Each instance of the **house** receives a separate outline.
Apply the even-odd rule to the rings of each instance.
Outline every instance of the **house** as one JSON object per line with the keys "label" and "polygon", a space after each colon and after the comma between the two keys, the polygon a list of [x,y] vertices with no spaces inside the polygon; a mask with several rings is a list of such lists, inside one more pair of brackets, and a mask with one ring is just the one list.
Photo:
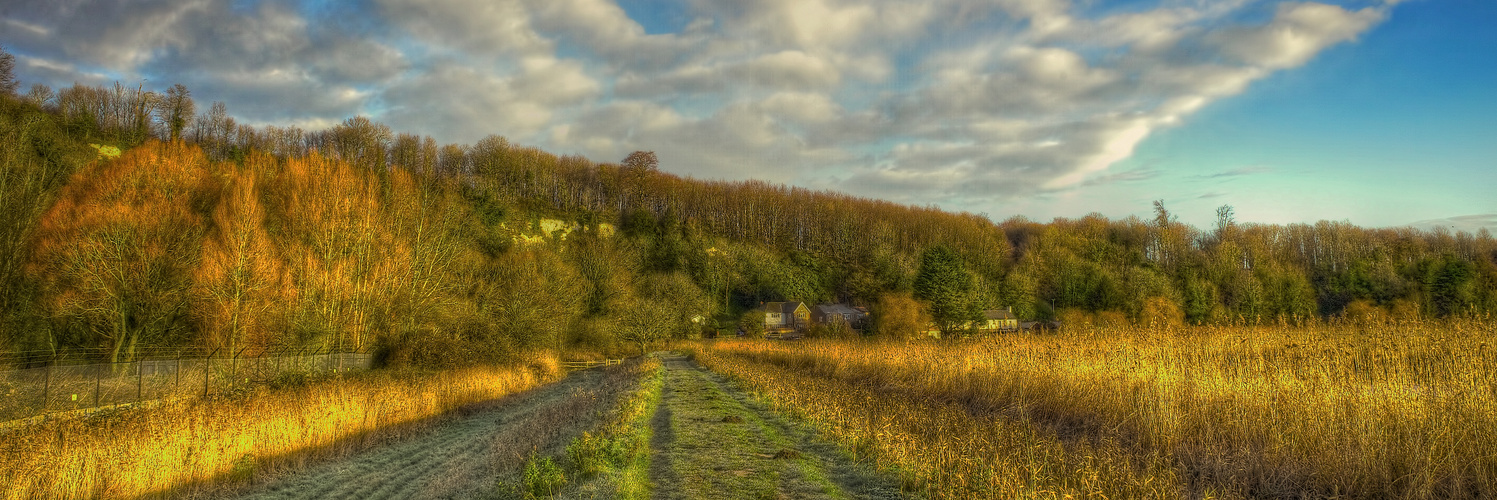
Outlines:
{"label": "house", "polygon": [[810,324],[810,309],[802,302],[769,302],[763,304],[760,310],[766,315],[764,323],[766,333],[772,333],[781,334],[789,332],[801,332]]}
{"label": "house", "polygon": [[860,328],[868,315],[844,304],[821,304],[811,308],[810,319],[813,324],[822,324],[841,323],[853,328]]}
{"label": "house", "polygon": [[987,331],[1013,331],[1019,329],[1019,324],[1017,319],[1012,313],[1011,307],[1006,307],[1002,309],[984,310],[984,322],[978,326],[980,330]]}
{"label": "house", "polygon": [[1044,332],[1055,331],[1059,330],[1061,325],[1059,321],[1028,321],[1020,323],[1019,327],[1021,331]]}
{"label": "house", "polygon": [[[999,309],[983,310],[983,320],[977,322],[965,321],[957,325],[958,330],[969,331],[975,329],[982,332],[1007,331],[1019,331],[1021,325],[1013,314],[1010,307]],[[928,327],[926,333],[931,336],[937,338],[941,338],[941,332],[938,326],[933,322]]]}

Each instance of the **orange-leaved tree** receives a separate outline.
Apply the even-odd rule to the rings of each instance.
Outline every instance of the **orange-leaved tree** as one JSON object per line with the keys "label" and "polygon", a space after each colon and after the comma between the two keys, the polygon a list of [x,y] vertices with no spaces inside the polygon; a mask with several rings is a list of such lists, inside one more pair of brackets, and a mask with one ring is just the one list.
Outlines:
{"label": "orange-leaved tree", "polygon": [[376,263],[385,249],[392,247],[389,228],[381,224],[383,209],[380,203],[379,183],[369,171],[313,153],[307,157],[288,159],[269,187],[272,216],[285,234],[284,252],[291,276],[299,289],[291,321],[297,341],[305,345],[323,345],[337,349],[361,349],[371,338],[372,314],[387,293],[380,289]]}
{"label": "orange-leaved tree", "polygon": [[296,294],[279,251],[265,228],[266,212],[261,202],[257,179],[259,171],[267,169],[275,160],[267,155],[256,153],[246,160],[247,168],[239,169],[229,164],[218,165],[229,173],[220,189],[218,202],[211,212],[211,224],[203,243],[199,265],[195,271],[195,305],[193,312],[207,346],[236,353],[245,348],[265,348],[282,341],[277,334],[285,330],[285,305],[293,302]]}
{"label": "orange-leaved tree", "polygon": [[112,161],[98,163],[77,173],[62,192],[57,202],[42,215],[27,271],[42,285],[45,305],[54,319],[54,328],[80,346],[106,349],[110,362],[134,359],[137,347],[182,342],[191,333],[187,318],[192,292],[192,271],[199,257],[204,217],[193,208],[204,198],[207,159],[200,149],[180,143],[149,142]]}

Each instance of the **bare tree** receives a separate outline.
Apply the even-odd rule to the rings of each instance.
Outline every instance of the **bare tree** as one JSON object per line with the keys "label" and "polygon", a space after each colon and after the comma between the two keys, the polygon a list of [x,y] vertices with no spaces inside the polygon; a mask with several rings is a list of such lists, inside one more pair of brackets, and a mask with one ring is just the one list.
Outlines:
{"label": "bare tree", "polygon": [[208,113],[198,115],[194,123],[193,138],[198,143],[215,158],[221,159],[227,155],[230,138],[236,128],[235,120],[228,115],[225,105],[221,100],[213,103]]}
{"label": "bare tree", "polygon": [[48,86],[44,84],[34,84],[29,91],[24,97],[25,101],[39,107],[47,107],[51,102],[55,96],[53,90]]}
{"label": "bare tree", "polygon": [[42,217],[32,253],[31,272],[43,278],[39,281],[52,316],[63,319],[84,335],[85,343],[110,350],[109,361],[131,360],[139,347],[183,342],[187,328],[184,320],[191,303],[191,272],[198,264],[202,222],[189,203],[204,179],[203,156],[190,148],[160,145],[135,149],[113,162],[96,166],[85,181],[69,183],[56,202]]}
{"label": "bare tree", "polygon": [[14,94],[19,85],[19,81],[14,77],[14,69],[15,61],[14,56],[0,47],[0,93],[8,95]]}
{"label": "bare tree", "polygon": [[196,113],[195,105],[186,86],[179,83],[167,90],[162,108],[160,110],[160,119],[167,130],[169,140],[178,140],[182,138],[182,133]]}
{"label": "bare tree", "polygon": [[371,171],[382,172],[386,169],[389,148],[394,138],[391,129],[386,125],[374,122],[365,117],[359,116],[346,120],[329,131],[330,148],[327,152],[336,158]]}

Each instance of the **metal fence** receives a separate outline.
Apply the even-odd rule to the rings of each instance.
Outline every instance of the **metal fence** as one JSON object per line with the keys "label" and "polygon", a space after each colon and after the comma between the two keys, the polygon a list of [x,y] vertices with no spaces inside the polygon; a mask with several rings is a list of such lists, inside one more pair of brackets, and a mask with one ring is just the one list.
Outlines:
{"label": "metal fence", "polygon": [[40,367],[0,371],[0,423],[51,413],[72,411],[157,400],[220,394],[297,373],[307,374],[369,369],[372,362],[371,354],[360,352],[327,353],[305,352],[278,352],[247,357],[242,355],[197,357],[182,355],[172,358],[96,364],[50,364]]}

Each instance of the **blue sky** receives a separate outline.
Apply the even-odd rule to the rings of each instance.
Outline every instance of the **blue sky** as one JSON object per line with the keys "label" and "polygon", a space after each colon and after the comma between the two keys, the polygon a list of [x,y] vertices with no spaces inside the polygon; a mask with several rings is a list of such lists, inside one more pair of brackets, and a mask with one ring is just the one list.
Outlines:
{"label": "blue sky", "polygon": [[0,7],[0,44],[16,55],[22,86],[138,82],[159,88],[184,82],[201,105],[223,100],[242,122],[322,128],[359,114],[444,142],[471,143],[489,134],[601,161],[618,161],[633,150],[655,150],[664,170],[707,179],[759,179],[1004,217],[1147,216],[1156,198],[1189,224],[1208,226],[1218,205],[1231,204],[1242,222],[1284,223],[1343,219],[1362,226],[1440,225],[1460,230],[1497,229],[1497,110],[1497,3],[1490,0],[1127,0],[376,0],[296,3],[273,0],[17,0]]}

